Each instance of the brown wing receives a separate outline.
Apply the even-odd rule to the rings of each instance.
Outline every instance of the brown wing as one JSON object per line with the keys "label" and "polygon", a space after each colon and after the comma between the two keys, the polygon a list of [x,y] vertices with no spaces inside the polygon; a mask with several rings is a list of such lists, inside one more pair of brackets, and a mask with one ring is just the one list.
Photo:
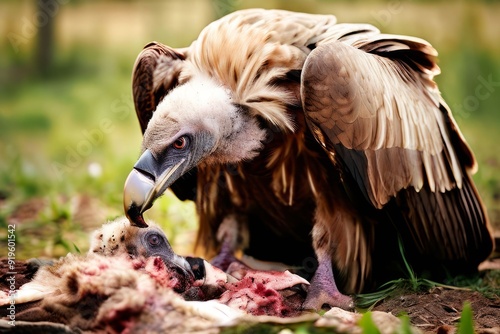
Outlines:
{"label": "brown wing", "polygon": [[478,262],[491,252],[492,243],[484,208],[469,175],[476,169],[476,162],[440,94],[432,77],[440,72],[435,62],[436,51],[426,42],[419,39],[400,36],[383,35],[371,31],[363,34],[346,34],[342,39],[321,43],[308,57],[303,69],[301,91],[304,108],[311,128],[318,142],[329,152],[333,162],[353,179],[367,201],[376,208],[383,208],[393,198],[421,254],[432,254],[443,260],[463,259]]}
{"label": "brown wing", "polygon": [[167,93],[178,84],[178,76],[181,70],[185,54],[179,50],[174,49],[157,42],[150,42],[138,56],[134,65],[132,82],[133,86],[133,96],[136,111],[143,134],[151,117],[158,104]]}

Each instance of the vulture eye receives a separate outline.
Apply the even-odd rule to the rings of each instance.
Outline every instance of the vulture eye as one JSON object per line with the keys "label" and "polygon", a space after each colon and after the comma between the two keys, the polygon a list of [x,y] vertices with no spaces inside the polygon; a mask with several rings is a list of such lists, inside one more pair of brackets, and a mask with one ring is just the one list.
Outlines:
{"label": "vulture eye", "polygon": [[152,246],[158,246],[161,242],[161,237],[156,234],[150,234],[147,238],[147,242]]}
{"label": "vulture eye", "polygon": [[187,136],[182,136],[178,138],[172,145],[173,148],[179,150],[184,149],[187,145],[188,141],[186,137]]}

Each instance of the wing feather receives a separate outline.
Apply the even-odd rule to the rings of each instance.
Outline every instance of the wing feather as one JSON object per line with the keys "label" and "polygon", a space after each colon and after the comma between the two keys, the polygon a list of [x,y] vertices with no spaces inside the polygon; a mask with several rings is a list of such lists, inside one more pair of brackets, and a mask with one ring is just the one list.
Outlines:
{"label": "wing feather", "polygon": [[[310,54],[304,67],[302,90],[304,107],[310,120],[325,130],[332,143],[341,145],[349,149],[367,152],[375,159],[368,159],[368,174],[373,175],[378,174],[378,178],[370,178],[369,184],[360,184],[360,187],[367,187],[369,199],[375,207],[380,208],[401,189],[412,186],[418,191],[426,181],[432,189],[449,190],[456,186],[460,187],[463,178],[461,165],[449,138],[446,124],[449,120],[450,115],[442,111],[436,101],[440,100],[438,91],[434,84],[427,84],[426,78],[421,79],[419,74],[400,60],[368,53],[339,41],[321,45]],[[394,173],[379,173],[382,169],[394,160],[403,162],[394,171],[399,182],[394,183],[392,187],[386,186],[394,180]],[[415,166],[423,166],[424,174],[415,170]],[[381,187],[387,190],[383,192],[378,191]],[[472,155],[469,150],[465,155]]]}
{"label": "wing feather", "polygon": [[420,253],[430,255],[434,253],[442,260],[483,258],[491,251],[492,243],[488,221],[481,201],[474,187],[470,176],[477,166],[472,153],[460,132],[433,79],[440,72],[435,62],[436,52],[427,42],[417,38],[381,34],[377,31],[345,24],[334,38],[319,42],[304,63],[301,81],[301,94],[303,106],[312,131],[323,148],[328,151],[333,162],[354,179],[367,201],[376,208],[383,209],[391,201],[396,202],[397,215],[402,218]]}
{"label": "wing feather", "polygon": [[150,42],[138,56],[134,65],[132,82],[133,86],[133,96],[136,111],[143,134],[151,117],[158,104],[167,93],[178,84],[178,79],[185,57],[184,53],[180,50],[176,50],[160,43],[156,42]]}

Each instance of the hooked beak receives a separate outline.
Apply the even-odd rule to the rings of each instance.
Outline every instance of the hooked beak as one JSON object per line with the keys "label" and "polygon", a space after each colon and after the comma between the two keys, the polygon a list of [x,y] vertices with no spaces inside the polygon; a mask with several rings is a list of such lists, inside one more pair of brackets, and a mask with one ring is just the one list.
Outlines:
{"label": "hooked beak", "polygon": [[167,267],[176,268],[177,271],[185,277],[188,278],[196,279],[196,275],[194,271],[193,270],[191,263],[185,258],[176,254],[173,254],[173,256],[168,256],[166,257],[160,254],[153,254],[153,256],[159,256],[163,261]]}
{"label": "hooked beak", "polygon": [[127,177],[124,188],[124,209],[127,217],[133,226],[142,227],[148,227],[143,217],[143,212],[149,209],[152,205],[155,199],[165,192],[168,187],[180,177],[184,168],[179,168],[187,162],[185,158],[166,167],[160,162],[156,160],[149,150],[145,150],[134,166],[134,168]]}

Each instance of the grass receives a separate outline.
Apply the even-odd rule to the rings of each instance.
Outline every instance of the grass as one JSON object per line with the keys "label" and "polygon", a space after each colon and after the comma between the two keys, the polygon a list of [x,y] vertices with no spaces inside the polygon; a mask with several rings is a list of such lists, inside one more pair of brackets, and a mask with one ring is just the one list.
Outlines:
{"label": "grass", "polygon": [[372,308],[379,302],[387,298],[391,297],[404,291],[410,291],[415,292],[424,290],[428,290],[440,284],[426,279],[422,279],[417,277],[407,261],[405,255],[403,246],[400,239],[399,246],[399,250],[405,266],[408,278],[401,278],[387,282],[380,286],[377,291],[364,294],[360,294],[356,296],[356,306],[361,309],[366,309],[370,310]]}
{"label": "grass", "polygon": [[407,292],[420,292],[429,291],[436,287],[440,287],[450,289],[472,291],[478,291],[488,298],[494,299],[500,297],[500,270],[493,270],[486,272],[481,278],[478,274],[476,277],[449,277],[447,284],[440,283],[427,279],[417,277],[417,276],[406,259],[403,245],[399,241],[399,250],[406,269],[407,278],[401,278],[389,281],[383,284],[375,291],[370,293],[360,294],[356,295],[356,306],[361,310],[371,310],[377,304],[383,300]]}
{"label": "grass", "polygon": [[466,302],[465,301],[462,311],[460,320],[458,326],[457,330],[457,334],[471,334],[475,333],[472,309],[470,303]]}
{"label": "grass", "polygon": [[365,312],[359,322],[359,325],[362,329],[363,334],[380,334],[380,331],[373,321],[372,316],[370,312]]}

